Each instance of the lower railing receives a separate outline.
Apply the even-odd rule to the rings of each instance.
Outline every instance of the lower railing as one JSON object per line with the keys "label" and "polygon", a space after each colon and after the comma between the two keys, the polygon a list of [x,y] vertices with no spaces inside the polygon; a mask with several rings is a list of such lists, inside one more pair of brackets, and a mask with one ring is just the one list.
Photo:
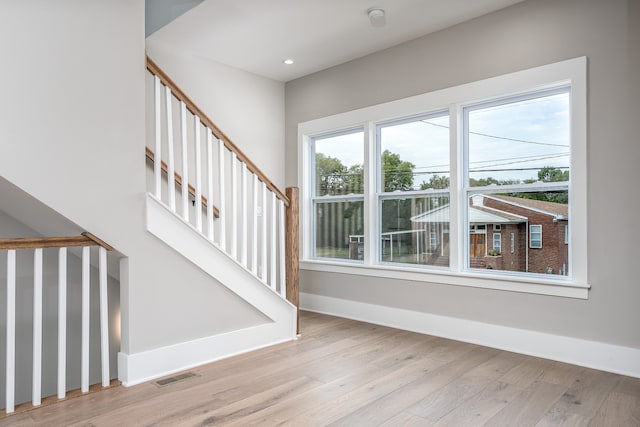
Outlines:
{"label": "lower railing", "polygon": [[[39,238],[0,238],[0,250],[6,251],[6,304],[5,413],[12,414],[16,407],[16,387],[23,389],[29,385],[16,383],[28,376],[17,377],[16,360],[17,353],[16,330],[25,331],[23,324],[17,325],[17,321],[27,323],[25,316],[21,311],[32,311],[32,333],[31,406],[40,406],[44,395],[42,386],[43,372],[43,340],[48,337],[43,336],[43,286],[46,266],[43,260],[43,252],[49,248],[57,248],[57,373],[47,372],[48,377],[57,376],[57,399],[65,399],[68,389],[67,378],[68,350],[67,338],[69,310],[67,306],[68,296],[68,248],[81,247],[81,322],[80,353],[80,389],[84,394],[90,390],[90,337],[91,247],[97,247],[98,257],[98,272],[100,340],[101,387],[110,387],[109,318],[107,280],[107,251],[112,250],[110,246],[89,233],[84,233],[80,236]],[[33,282],[31,286],[18,276],[26,274],[18,267],[31,263],[27,258],[30,252],[33,259]],[[17,306],[16,296],[18,291],[33,296],[32,307]],[[29,359],[22,351],[18,356],[24,359]],[[47,282],[47,286],[56,286]],[[73,278],[74,284],[78,280]]]}
{"label": "lower railing", "polygon": [[177,86],[158,66],[147,59],[148,83],[154,97],[149,106],[153,123],[153,138],[146,150],[146,158],[153,163],[153,174],[150,180],[150,192],[168,208],[221,250],[234,259],[275,292],[297,305],[298,258],[297,254],[298,224],[297,191],[283,193],[266,176]]}

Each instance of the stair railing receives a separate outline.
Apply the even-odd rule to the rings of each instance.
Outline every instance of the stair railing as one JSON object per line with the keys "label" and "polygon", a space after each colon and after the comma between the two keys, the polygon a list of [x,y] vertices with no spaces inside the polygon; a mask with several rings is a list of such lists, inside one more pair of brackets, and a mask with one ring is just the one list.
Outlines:
{"label": "stair railing", "polygon": [[147,57],[147,70],[153,82],[153,148],[146,147],[146,158],[153,163],[153,180],[151,191],[156,198],[215,245],[234,259],[275,292],[298,307],[298,225],[298,201],[290,199],[297,196],[297,189],[287,189],[287,194],[282,192],[151,59]]}
{"label": "stair railing", "polygon": [[88,232],[79,236],[31,238],[0,238],[0,250],[5,250],[7,262],[6,297],[6,375],[5,414],[15,413],[16,403],[16,318],[17,256],[26,250],[33,250],[33,331],[31,404],[34,408],[42,404],[43,303],[43,250],[47,248],[58,248],[58,276],[57,399],[65,399],[67,391],[67,284],[67,249],[71,247],[81,247],[82,251],[81,362],[80,370],[81,392],[85,393],[89,391],[90,338],[90,249],[94,246],[98,247],[98,255],[100,314],[100,355],[102,382],[102,387],[110,387],[107,275],[107,252],[113,248]]}

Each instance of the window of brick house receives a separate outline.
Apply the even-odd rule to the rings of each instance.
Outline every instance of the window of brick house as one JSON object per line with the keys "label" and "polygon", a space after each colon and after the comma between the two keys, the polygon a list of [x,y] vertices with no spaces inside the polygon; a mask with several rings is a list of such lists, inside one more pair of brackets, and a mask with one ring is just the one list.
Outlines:
{"label": "window of brick house", "polygon": [[542,248],[542,225],[530,225],[530,233],[529,244],[530,248]]}
{"label": "window of brick house", "polygon": [[501,251],[501,233],[494,233],[493,236],[493,249],[498,252],[500,253]]}

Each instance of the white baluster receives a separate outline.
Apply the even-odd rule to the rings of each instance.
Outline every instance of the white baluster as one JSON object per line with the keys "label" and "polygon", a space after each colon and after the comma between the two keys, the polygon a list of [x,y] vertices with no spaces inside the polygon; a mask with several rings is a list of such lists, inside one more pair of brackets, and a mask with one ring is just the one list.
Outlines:
{"label": "white baluster", "polygon": [[286,276],[285,253],[285,208],[283,200],[278,200],[279,210],[279,255],[278,257],[279,261],[280,283],[280,293],[283,298],[286,298]]}
{"label": "white baluster", "polygon": [[230,249],[231,255],[236,261],[238,258],[238,251],[237,246],[238,234],[237,223],[238,207],[237,205],[238,201],[237,194],[237,157],[236,153],[232,151],[231,154],[231,207],[230,211],[231,229],[231,236]]}
{"label": "white baluster", "polygon": [[247,169],[246,165],[243,161],[241,164],[241,206],[240,210],[241,214],[241,226],[240,255],[240,263],[247,269],[247,247],[248,243],[247,228],[247,213],[248,209],[247,202]]}
{"label": "white baluster", "polygon": [[267,197],[267,191],[266,184],[262,182],[262,220],[260,237],[261,247],[261,266],[260,277],[262,281],[266,283],[267,273],[267,209],[266,203]]}
{"label": "white baluster", "polygon": [[159,77],[155,75],[154,79],[155,83],[154,100],[155,124],[154,170],[155,188],[155,196],[161,201],[161,187],[162,181],[161,172],[161,83]]}
{"label": "white baluster", "polygon": [[214,179],[213,174],[213,153],[214,149],[213,140],[213,135],[211,129],[207,128],[207,179],[208,177],[207,186],[207,235],[209,240],[213,243],[214,235],[214,204],[213,200],[214,195],[213,186]]}
{"label": "white baluster", "polygon": [[258,246],[259,242],[258,237],[258,215],[261,209],[258,205],[258,197],[259,181],[258,177],[254,173],[253,192],[253,213],[252,234],[252,238],[249,243],[251,244],[252,250],[252,270],[253,274],[257,276],[258,272]]}
{"label": "white baluster", "polygon": [[175,183],[174,179],[175,174],[174,159],[173,127],[172,100],[172,96],[171,89],[165,85],[165,103],[166,107],[165,111],[166,115],[167,147],[168,152],[167,161],[167,180],[168,184],[169,206],[174,213],[176,209],[175,194]]}
{"label": "white baluster", "polygon": [[181,186],[182,196],[182,216],[185,221],[189,223],[189,200],[188,177],[188,153],[187,130],[186,107],[185,103],[181,100],[180,105],[180,115],[181,137],[180,141],[181,145],[182,171],[182,182]]}
{"label": "white baluster", "polygon": [[33,302],[33,347],[32,370],[32,406],[39,406],[41,402],[42,346],[42,297],[43,275],[43,248],[36,248],[34,251],[34,279]]}
{"label": "white baluster", "polygon": [[109,350],[108,312],[107,272],[107,252],[105,248],[99,246],[99,280],[100,302],[101,352],[102,384],[103,387],[108,387],[110,383]]}
{"label": "white baluster", "polygon": [[201,170],[201,143],[200,120],[198,116],[194,114],[194,124],[195,146],[195,211],[196,227],[199,232],[202,232],[202,192],[201,187],[202,183],[201,178],[202,173]]}
{"label": "white baluster", "polygon": [[8,250],[7,255],[7,297],[6,320],[6,395],[5,412],[8,414],[14,412],[15,408],[15,336],[16,326],[15,321],[16,285],[16,250]]}
{"label": "white baluster", "polygon": [[226,196],[225,191],[225,147],[222,139],[218,139],[218,167],[219,193],[220,197],[219,204],[219,216],[218,220],[219,224],[219,246],[221,250],[226,251],[226,225],[225,220],[226,216],[225,203]]}
{"label": "white baluster", "polygon": [[275,292],[276,288],[276,256],[277,252],[276,245],[277,237],[276,239],[277,227],[277,217],[276,194],[273,192],[271,192],[271,222],[270,241],[271,245],[270,252],[270,286]]}
{"label": "white baluster", "polygon": [[67,248],[59,248],[58,261],[58,361],[57,394],[59,399],[63,399],[66,395],[66,327],[67,305]]}
{"label": "white baluster", "polygon": [[81,309],[82,315],[81,348],[81,390],[84,394],[89,391],[89,363],[90,323],[90,247],[82,247],[82,298]]}

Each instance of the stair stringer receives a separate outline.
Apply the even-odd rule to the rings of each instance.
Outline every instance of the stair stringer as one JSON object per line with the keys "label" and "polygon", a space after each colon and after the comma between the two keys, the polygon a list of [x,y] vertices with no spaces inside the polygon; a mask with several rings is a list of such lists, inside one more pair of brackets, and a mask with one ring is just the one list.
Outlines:
{"label": "stair stringer", "polygon": [[209,241],[191,225],[186,223],[176,214],[169,209],[152,194],[146,193],[146,224],[147,230],[216,280],[269,318],[270,322],[251,327],[138,353],[130,354],[119,353],[118,361],[120,378],[124,385],[129,386],[220,359],[296,338],[297,308],[263,283],[258,278],[230,256]]}

